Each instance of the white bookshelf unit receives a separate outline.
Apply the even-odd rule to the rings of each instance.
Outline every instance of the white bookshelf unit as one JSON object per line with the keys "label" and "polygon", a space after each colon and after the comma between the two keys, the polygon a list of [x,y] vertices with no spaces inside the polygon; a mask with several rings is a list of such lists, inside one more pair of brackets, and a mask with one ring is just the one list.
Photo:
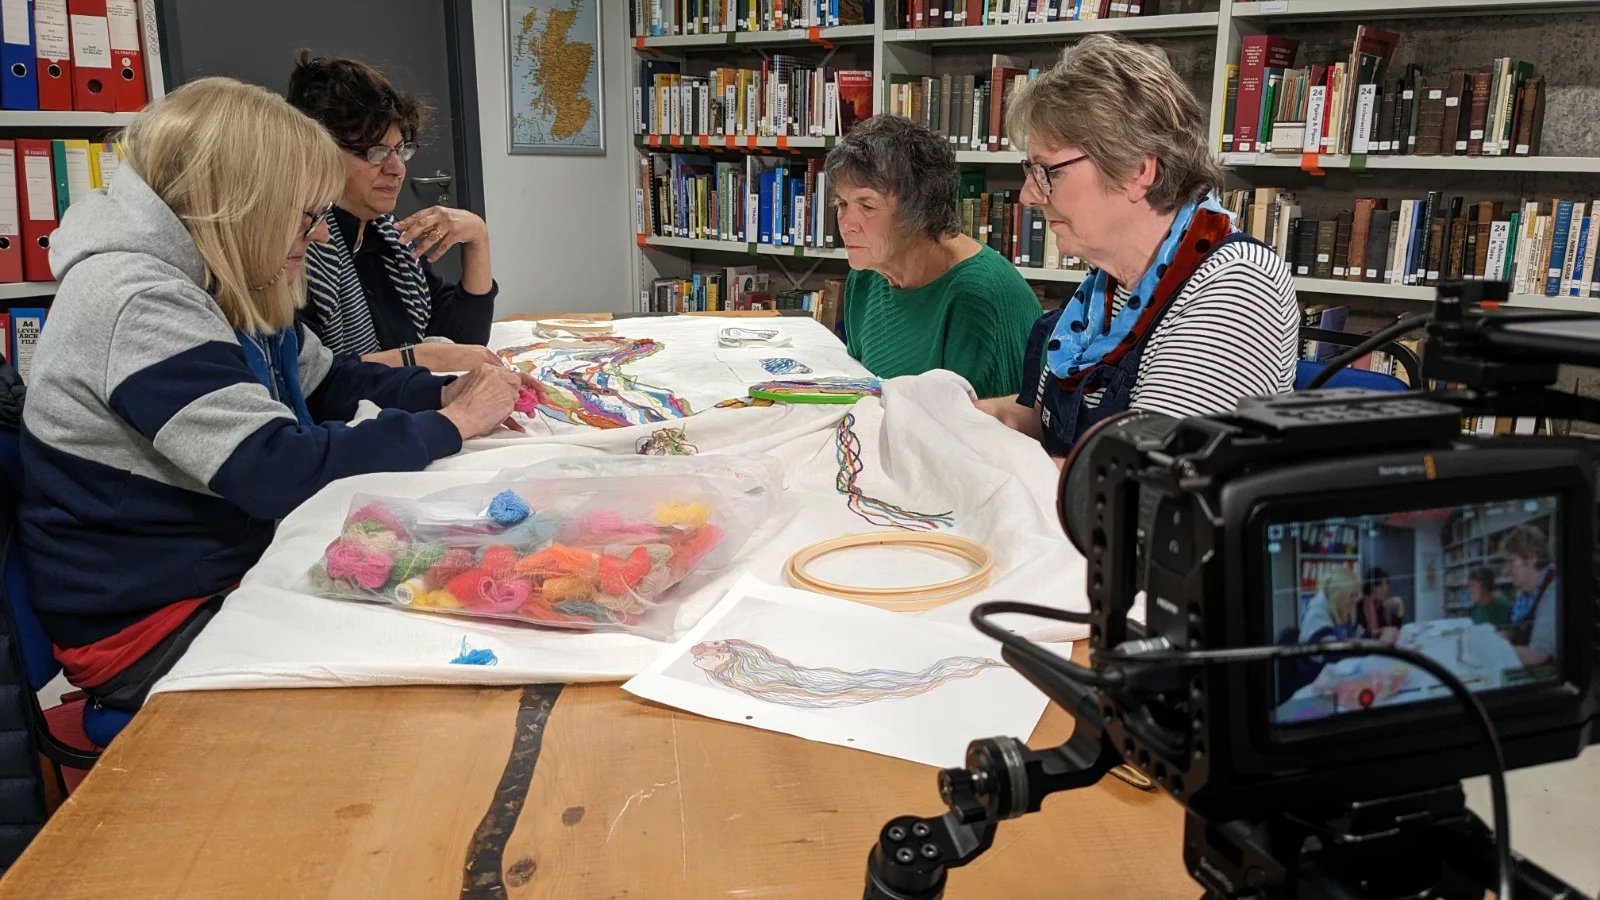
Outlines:
{"label": "white bookshelf unit", "polygon": [[[29,110],[0,110],[0,138],[13,139],[20,137],[61,138],[69,137],[103,139],[111,132],[127,126],[135,120],[138,113]],[[157,21],[156,0],[139,0],[141,48],[149,100],[153,101],[166,94]],[[57,282],[0,283],[0,300],[10,304],[51,297],[56,293]],[[1,351],[9,355],[9,347]]]}
{"label": "white bookshelf unit", "polygon": [[[944,54],[1028,53],[1038,59],[1040,46],[1063,46],[1094,33],[1111,33],[1133,40],[1156,42],[1210,36],[1215,40],[1208,89],[1200,88],[1201,100],[1209,106],[1211,138],[1220,134],[1223,123],[1227,65],[1236,61],[1243,35],[1293,28],[1295,22],[1348,22],[1353,35],[1355,25],[1367,21],[1583,12],[1600,13],[1600,0],[1266,0],[1262,2],[1219,1],[1215,10],[1089,21],[904,29],[885,20],[893,6],[886,0],[868,0],[876,4],[876,24],[827,29],[748,33],[742,32],[635,39],[637,53],[671,57],[678,51],[754,50],[805,45],[820,47],[870,44],[875,113],[885,110],[890,76],[935,74],[937,57]],[[1358,180],[1368,173],[1410,173],[1409,193],[1425,193],[1436,180],[1484,175],[1585,178],[1600,175],[1600,156],[1469,157],[1465,156],[1368,156],[1361,170],[1352,171],[1349,156],[1318,156],[1318,187],[1346,191],[1352,198],[1363,190]],[[843,251],[651,237],[640,241],[634,256],[636,289],[647,285],[657,270],[647,257],[656,253],[730,252],[773,257],[799,257],[820,265],[844,259]],[[1393,304],[1414,308],[1433,299],[1433,288],[1297,277],[1296,286],[1305,304],[1343,297],[1378,306]],[[801,153],[825,152],[838,139],[789,137],[756,139],[684,138],[679,141],[636,139],[640,153],[774,147]],[[1263,184],[1303,165],[1300,154],[1218,153],[1218,159],[1234,179]],[[955,157],[961,166],[994,166],[995,178],[1020,182],[1021,175],[1003,171],[1023,160],[1022,152],[958,150]],[[1600,298],[1513,295],[1508,306],[1600,313]],[[1018,267],[1031,283],[1080,283],[1083,271]],[[1460,66],[1487,64],[1487,60],[1463,59]]]}

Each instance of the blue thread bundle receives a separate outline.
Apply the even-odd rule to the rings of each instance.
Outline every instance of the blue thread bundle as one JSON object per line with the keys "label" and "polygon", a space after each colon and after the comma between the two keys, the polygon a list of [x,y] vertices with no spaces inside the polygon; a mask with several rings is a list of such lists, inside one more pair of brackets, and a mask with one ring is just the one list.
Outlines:
{"label": "blue thread bundle", "polygon": [[521,497],[511,490],[505,490],[496,495],[489,504],[487,513],[490,518],[503,527],[509,527],[521,522],[531,514],[531,509]]}
{"label": "blue thread bundle", "polygon": [[450,661],[451,664],[482,666],[497,666],[498,660],[494,652],[489,649],[469,649],[467,638],[463,636],[461,644],[461,650],[458,656]]}

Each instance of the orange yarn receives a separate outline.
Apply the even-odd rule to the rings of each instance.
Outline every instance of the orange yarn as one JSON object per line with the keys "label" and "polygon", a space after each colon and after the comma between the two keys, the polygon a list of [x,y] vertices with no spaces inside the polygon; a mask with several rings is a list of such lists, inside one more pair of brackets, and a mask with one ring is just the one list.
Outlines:
{"label": "orange yarn", "polygon": [[620,596],[630,592],[650,571],[651,563],[649,555],[643,546],[636,546],[626,560],[611,556],[601,557],[599,561],[599,585],[602,592],[609,595]]}
{"label": "orange yarn", "polygon": [[591,551],[559,544],[552,545],[515,563],[515,571],[520,574],[592,576],[596,569],[599,557]]}
{"label": "orange yarn", "polygon": [[721,541],[723,534],[720,528],[709,523],[668,538],[668,542],[675,549],[670,564],[673,570],[682,573],[693,567],[712,549]]}
{"label": "orange yarn", "polygon": [[594,593],[594,585],[585,579],[573,576],[552,576],[543,581],[540,592],[553,602],[572,601],[582,601],[590,599]]}

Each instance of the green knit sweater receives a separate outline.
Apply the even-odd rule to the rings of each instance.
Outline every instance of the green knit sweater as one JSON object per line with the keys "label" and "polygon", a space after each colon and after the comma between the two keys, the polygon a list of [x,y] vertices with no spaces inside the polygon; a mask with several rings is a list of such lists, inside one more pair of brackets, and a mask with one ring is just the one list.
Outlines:
{"label": "green knit sweater", "polygon": [[916,374],[943,368],[964,376],[982,398],[1015,394],[1019,391],[1023,351],[1031,328],[1042,312],[1038,298],[1014,266],[986,245],[976,255],[961,262],[931,283],[916,289],[898,290],[876,271],[852,270],[846,284],[844,310],[849,353],[880,379]]}

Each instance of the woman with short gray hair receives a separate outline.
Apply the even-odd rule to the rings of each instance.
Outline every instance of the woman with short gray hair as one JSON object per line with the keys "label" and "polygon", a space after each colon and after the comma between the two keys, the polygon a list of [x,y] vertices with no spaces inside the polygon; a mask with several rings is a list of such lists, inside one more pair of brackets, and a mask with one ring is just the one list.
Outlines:
{"label": "woman with short gray hair", "polygon": [[956,208],[959,181],[953,152],[942,138],[902,117],[877,116],[857,126],[828,154],[825,171],[834,196],[840,234],[852,268],[846,283],[844,317],[849,352],[878,377],[887,378],[946,368],[966,378],[979,397],[1005,396],[1018,391],[1024,342],[1041,309],[1036,296],[1011,263],[994,250],[961,233]]}
{"label": "woman with short gray hair", "polygon": [[1214,197],[1223,177],[1212,156],[1205,113],[1160,49],[1099,35],[1070,46],[1054,66],[1013,94],[1005,117],[1015,145],[1026,147],[1022,201],[1042,210],[1063,256],[1081,257],[1092,269],[1069,303],[1040,319],[1027,342],[1020,395],[980,404],[1010,426],[1040,439],[1051,456],[1063,457],[1088,428],[1122,410],[1137,408],[1182,417],[1231,411],[1241,397],[1291,391],[1296,370],[1299,308],[1289,268],[1269,247],[1240,232]]}

